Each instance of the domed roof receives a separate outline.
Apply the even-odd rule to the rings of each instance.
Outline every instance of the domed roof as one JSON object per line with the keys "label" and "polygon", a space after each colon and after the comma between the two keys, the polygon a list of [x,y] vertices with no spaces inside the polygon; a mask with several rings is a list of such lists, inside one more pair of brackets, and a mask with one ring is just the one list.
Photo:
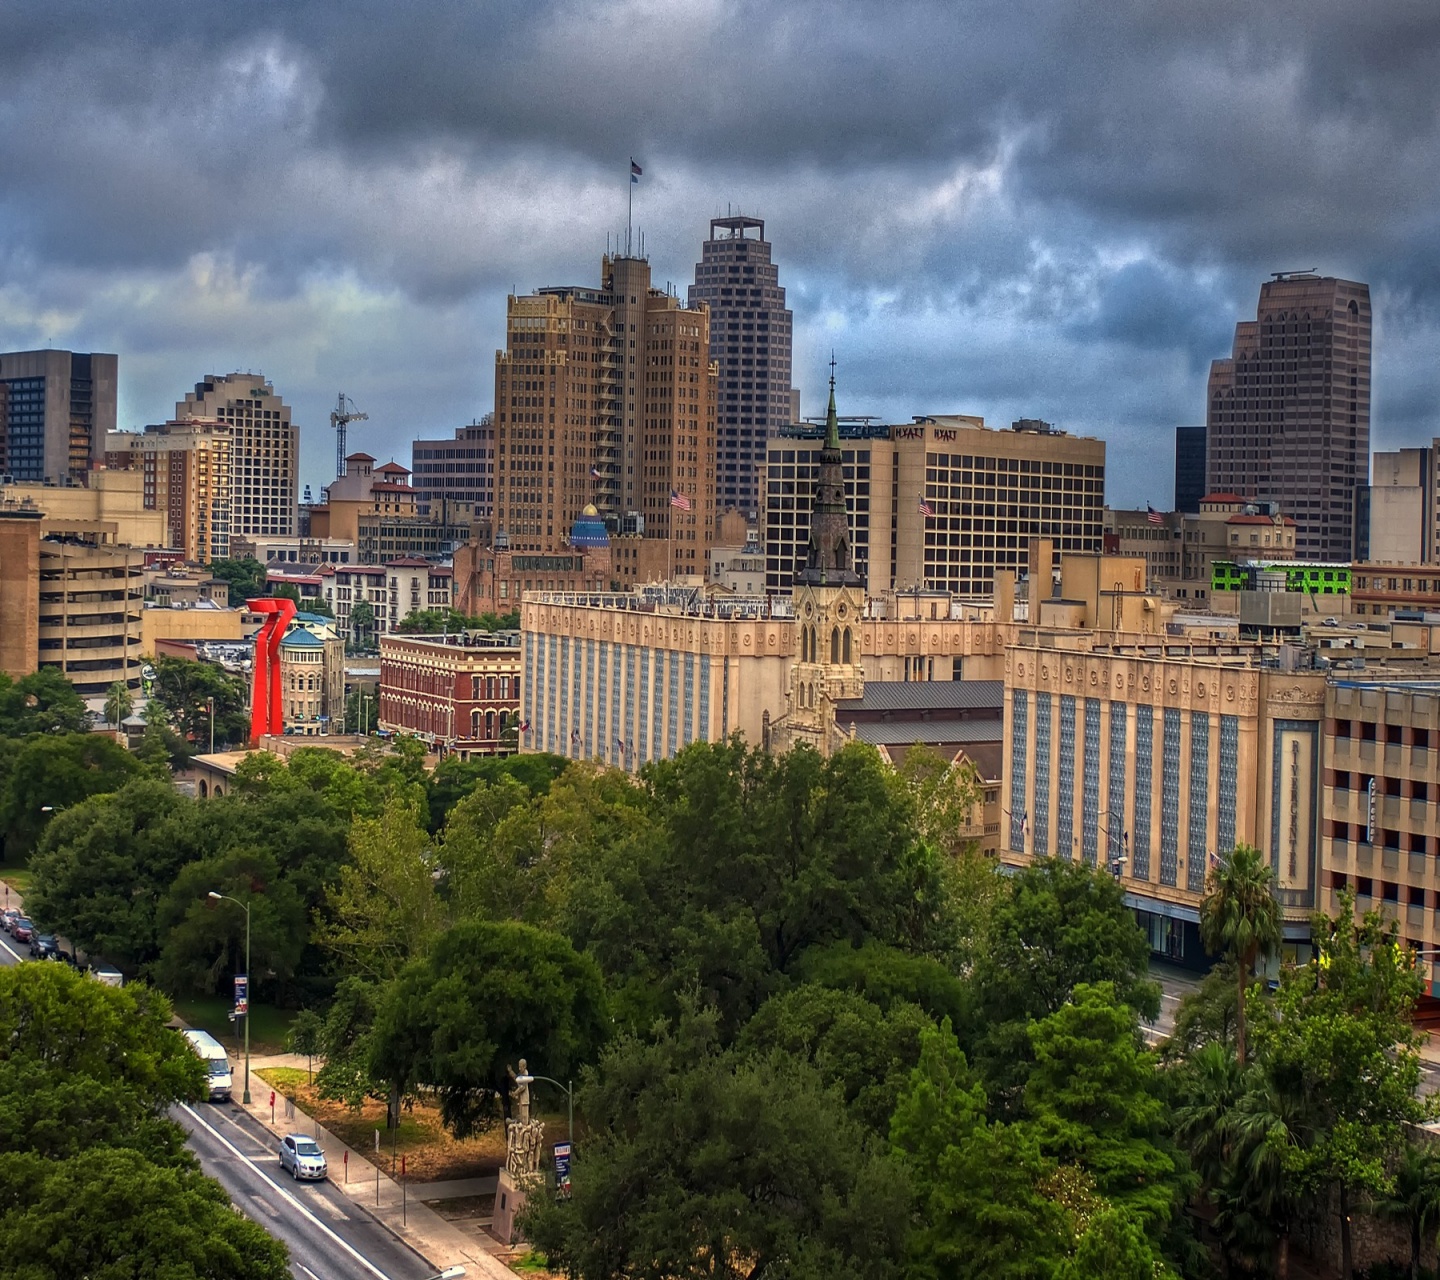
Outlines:
{"label": "domed roof", "polygon": [[587,504],[572,526],[570,536],[571,545],[578,547],[609,547],[609,537],[603,520],[594,504]]}

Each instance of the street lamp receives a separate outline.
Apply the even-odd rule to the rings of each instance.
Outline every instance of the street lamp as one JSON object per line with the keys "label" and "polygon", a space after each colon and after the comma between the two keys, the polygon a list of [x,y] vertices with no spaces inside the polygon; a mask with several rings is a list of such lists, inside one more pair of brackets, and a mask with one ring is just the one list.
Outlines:
{"label": "street lamp", "polygon": [[213,891],[209,891],[208,898],[215,901],[228,900],[242,906],[245,912],[246,922],[246,1003],[244,1039],[245,1065],[245,1078],[242,1101],[246,1106],[251,1103],[250,1085],[250,1046],[249,1003],[253,993],[250,989],[249,979],[251,974],[251,913],[249,904],[236,898]]}
{"label": "street lamp", "polygon": [[515,1077],[517,1084],[528,1085],[537,1081],[544,1081],[553,1084],[564,1092],[567,1098],[569,1139],[573,1150],[573,1085],[566,1085],[552,1078],[539,1075],[523,1074]]}

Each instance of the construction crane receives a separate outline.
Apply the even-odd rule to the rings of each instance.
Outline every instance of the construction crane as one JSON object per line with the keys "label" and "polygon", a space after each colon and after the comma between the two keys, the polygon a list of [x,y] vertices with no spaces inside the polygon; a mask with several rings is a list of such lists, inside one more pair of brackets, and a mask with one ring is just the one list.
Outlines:
{"label": "construction crane", "polygon": [[368,421],[368,414],[356,411],[355,405],[342,391],[338,395],[336,409],[331,412],[330,421],[337,434],[337,477],[346,476],[346,444],[347,426],[351,421]]}

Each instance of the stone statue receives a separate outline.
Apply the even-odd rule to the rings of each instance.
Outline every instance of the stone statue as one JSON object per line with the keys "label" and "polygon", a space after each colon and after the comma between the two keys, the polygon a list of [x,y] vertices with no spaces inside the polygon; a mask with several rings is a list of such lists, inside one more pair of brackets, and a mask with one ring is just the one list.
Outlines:
{"label": "stone statue", "polygon": [[518,1072],[513,1068],[507,1067],[507,1071],[513,1083],[509,1092],[511,1103],[511,1119],[523,1124],[530,1122],[530,1095],[529,1082],[524,1078],[529,1076],[526,1059],[520,1058],[518,1065]]}
{"label": "stone statue", "polygon": [[507,1151],[505,1169],[517,1180],[538,1175],[544,1144],[544,1126],[540,1120],[521,1120],[510,1119],[506,1124]]}

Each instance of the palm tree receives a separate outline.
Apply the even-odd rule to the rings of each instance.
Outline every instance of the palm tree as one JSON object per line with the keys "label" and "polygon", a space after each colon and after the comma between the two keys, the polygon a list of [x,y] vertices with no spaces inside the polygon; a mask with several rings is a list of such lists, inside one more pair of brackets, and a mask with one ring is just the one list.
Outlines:
{"label": "palm tree", "polygon": [[1435,1153],[1414,1144],[1407,1144],[1394,1173],[1394,1189],[1390,1195],[1376,1201],[1371,1207],[1377,1216],[1409,1225],[1411,1241],[1411,1279],[1418,1280],[1420,1273],[1422,1240],[1433,1239],[1440,1220],[1440,1160]]}
{"label": "palm tree", "polygon": [[133,708],[133,700],[128,687],[124,681],[115,681],[108,689],[104,707],[107,722],[113,724],[118,731],[121,721],[130,715]]}
{"label": "palm tree", "polygon": [[1200,927],[1202,939],[1210,951],[1227,955],[1236,963],[1239,1002],[1236,1013],[1236,1046],[1238,1063],[1244,1066],[1246,1054],[1244,1004],[1246,987],[1258,958],[1277,952],[1281,941],[1280,909],[1273,893],[1272,873],[1258,849],[1240,843],[1210,873],[1209,890],[1202,904]]}

